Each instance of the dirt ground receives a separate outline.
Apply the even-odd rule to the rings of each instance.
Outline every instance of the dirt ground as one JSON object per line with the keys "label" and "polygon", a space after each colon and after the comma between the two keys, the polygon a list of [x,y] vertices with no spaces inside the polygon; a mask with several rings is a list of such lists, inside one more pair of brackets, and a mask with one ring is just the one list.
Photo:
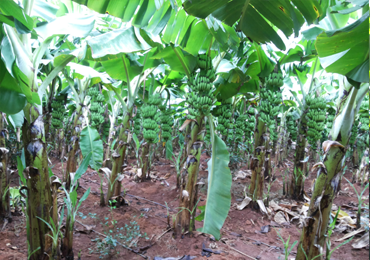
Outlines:
{"label": "dirt ground", "polygon": [[[295,222],[278,227],[273,227],[272,220],[251,208],[246,208],[241,211],[235,208],[243,198],[243,189],[250,183],[250,178],[233,181],[232,190],[232,206],[221,232],[222,239],[216,242],[212,237],[197,233],[191,238],[187,236],[174,238],[172,230],[168,231],[166,202],[171,210],[171,215],[178,211],[178,191],[176,187],[176,170],[169,162],[161,158],[152,168],[157,175],[162,177],[169,173],[170,177],[163,181],[137,183],[130,177],[126,176],[122,183],[127,194],[126,199],[130,202],[130,206],[122,206],[112,211],[118,227],[122,227],[137,218],[142,233],[146,232],[149,239],[140,238],[137,245],[134,249],[151,259],[158,258],[192,256],[184,259],[204,259],[208,257],[202,255],[202,245],[217,252],[210,255],[208,259],[232,260],[253,259],[284,259],[283,252],[283,245],[276,233],[276,229],[286,241],[290,235],[290,245],[299,238],[301,230]],[[13,219],[0,234],[0,259],[27,259],[26,223],[24,215],[18,214]],[[101,220],[111,215],[108,207],[103,208],[99,206],[99,190],[100,180],[97,172],[89,168],[80,181],[79,198],[89,186],[92,192],[82,205],[79,211],[86,215],[90,213],[96,213]],[[82,225],[75,223],[75,229],[73,245],[76,260],[79,250],[81,254],[81,259],[101,259],[99,254],[90,252],[89,248],[94,248],[97,243],[91,240],[101,236],[94,232],[86,231]],[[331,259],[336,260],[342,259],[351,260],[369,259],[369,248],[358,250],[352,249],[350,242],[334,252]],[[342,181],[341,191],[334,201],[335,206],[349,205],[356,206],[357,198],[347,181]],[[270,194],[271,199],[290,201],[282,196],[282,173],[287,167],[292,172],[292,157],[288,157],[284,168],[278,169],[276,175],[277,179],[273,184]],[[107,259],[143,259],[142,257],[123,248],[118,246],[120,254]],[[99,232],[104,232],[103,226],[94,219],[77,217],[77,220],[86,225],[91,225],[93,229]],[[61,178],[62,164],[54,158],[52,172]],[[203,153],[200,178],[207,179],[206,162],[207,156]],[[305,191],[309,195],[315,173],[311,173],[305,183]],[[341,243],[336,241],[337,238],[344,237],[345,233],[334,232],[332,236],[332,249]],[[200,192],[201,199],[198,205],[204,205],[206,201],[206,191],[204,187]],[[15,171],[12,175],[12,186],[19,186],[18,175]],[[356,211],[346,207],[345,211],[351,216],[355,216]],[[261,233],[261,227],[271,225],[268,233]],[[348,167],[344,177],[351,179],[351,167]],[[294,259],[297,251],[296,245],[288,259]],[[135,164],[136,160],[130,159],[128,165]],[[196,222],[197,229],[202,226],[202,222]],[[104,182],[104,190],[106,191],[108,183]],[[356,189],[360,192],[360,186],[355,184]],[[369,199],[364,202],[368,205]],[[197,215],[201,212],[197,209]],[[247,170],[244,166],[243,170]]]}

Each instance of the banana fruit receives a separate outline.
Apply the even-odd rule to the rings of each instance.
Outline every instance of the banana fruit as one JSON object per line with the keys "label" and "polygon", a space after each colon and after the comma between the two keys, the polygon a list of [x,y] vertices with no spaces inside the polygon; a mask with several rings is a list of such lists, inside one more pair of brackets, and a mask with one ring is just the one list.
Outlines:
{"label": "banana fruit", "polygon": [[307,140],[313,149],[316,150],[317,143],[322,137],[323,130],[325,129],[326,113],[326,107],[327,107],[325,98],[320,97],[306,97],[305,101],[308,108],[308,111],[306,115],[308,129],[307,132]]}
{"label": "banana fruit", "polygon": [[197,56],[197,65],[200,70],[198,73],[192,73],[188,81],[188,86],[190,87],[191,91],[185,94],[186,100],[189,105],[188,112],[188,119],[194,119],[200,116],[205,116],[209,115],[211,109],[216,101],[213,94],[214,88],[213,82],[215,79],[215,72],[212,66],[212,61],[210,57],[204,54]]}
{"label": "banana fruit", "polygon": [[65,114],[66,108],[65,110],[65,105],[66,95],[58,94],[60,95],[56,96],[51,105],[52,109],[51,115],[52,115],[51,123],[51,127],[54,129],[59,129],[63,128],[63,121]]}
{"label": "banana fruit", "polygon": [[160,121],[160,113],[158,113],[158,106],[161,104],[162,100],[160,94],[156,93],[158,94],[153,95],[149,98],[148,102],[141,107],[141,109],[140,113],[142,117],[143,135],[144,138],[146,142],[150,143],[154,143],[156,140],[158,136],[159,130],[158,122]]}

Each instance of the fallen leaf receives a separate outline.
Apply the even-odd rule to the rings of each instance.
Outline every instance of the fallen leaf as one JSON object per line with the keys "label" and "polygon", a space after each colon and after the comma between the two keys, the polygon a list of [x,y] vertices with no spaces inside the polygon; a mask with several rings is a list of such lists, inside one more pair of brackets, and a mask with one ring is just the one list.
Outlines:
{"label": "fallen leaf", "polygon": [[283,212],[281,211],[280,211],[276,213],[274,217],[274,221],[278,224],[280,225],[284,223],[289,222],[286,218]]}
{"label": "fallen leaf", "polygon": [[363,226],[359,229],[354,231],[347,234],[341,238],[336,240],[336,242],[339,242],[351,237],[355,235],[365,231],[365,227]]}
{"label": "fallen leaf", "polygon": [[246,206],[248,206],[250,202],[252,199],[247,196],[246,196],[243,201],[242,201],[240,205],[237,205],[237,209],[239,210],[243,210]]}
{"label": "fallen leaf", "polygon": [[369,244],[369,234],[367,233],[365,233],[362,237],[356,240],[352,245],[352,247],[356,249],[360,249],[368,246]]}

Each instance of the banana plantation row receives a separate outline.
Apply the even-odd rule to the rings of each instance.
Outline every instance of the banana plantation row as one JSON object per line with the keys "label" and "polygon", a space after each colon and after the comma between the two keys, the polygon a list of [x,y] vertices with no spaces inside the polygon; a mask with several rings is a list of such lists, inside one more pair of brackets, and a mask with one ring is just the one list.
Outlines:
{"label": "banana plantation row", "polygon": [[[100,207],[111,205],[118,198],[125,200],[123,167],[129,154],[135,153],[137,169],[135,179],[138,183],[148,181],[154,158],[165,157],[175,163],[180,207],[171,225],[177,238],[194,231],[199,194],[199,171],[203,152],[212,156],[208,163],[208,182],[206,206],[202,213],[203,227],[197,231],[213,235],[217,240],[221,238],[220,230],[230,210],[232,175],[230,169],[239,170],[242,161],[253,173],[247,191],[251,207],[265,214],[269,201],[265,180],[274,180],[276,168],[283,167],[289,153],[294,153],[294,170],[284,178],[284,192],[289,198],[302,201],[305,197],[304,182],[309,174],[317,174],[306,220],[298,246],[297,260],[310,259],[323,254],[333,200],[340,188],[345,159],[350,157],[356,169],[352,182],[368,183],[369,122],[368,45],[367,29],[369,13],[367,4],[347,2],[360,14],[350,26],[341,20],[343,14],[335,13],[336,23],[326,30],[315,26],[303,32],[301,41],[284,53],[262,44],[272,41],[280,50],[285,50],[285,44],[255,8],[288,36],[295,32],[297,37],[303,22],[333,21],[336,1],[325,7],[312,0],[314,10],[295,1],[279,1],[281,9],[270,3],[248,2],[234,22],[223,15],[236,1],[208,5],[203,1],[187,1],[181,6],[178,1],[134,1],[121,9],[110,4],[100,5],[92,1],[74,1],[105,15],[99,15],[70,1],[23,1],[23,7],[10,0],[0,3],[1,72],[0,79],[0,220],[11,221],[9,166],[17,164],[22,196],[26,199],[28,259],[73,259],[73,230],[79,207],[89,195],[90,188],[78,199],[79,180],[89,167],[100,173]],[[62,180],[54,175],[50,163],[51,154],[66,165]],[[281,25],[267,10],[293,10],[289,15],[284,13],[289,25]],[[270,28],[269,35],[261,35],[247,25],[252,14],[264,29]],[[331,57],[347,48],[352,51],[352,44],[359,44],[351,62],[340,56]],[[58,192],[64,190],[65,209],[58,210]],[[343,50],[331,49],[334,43],[343,42]],[[361,207],[359,207],[356,226],[360,227]],[[102,191],[104,177],[108,184],[107,192]],[[65,224],[64,234],[59,230],[64,220]],[[75,15],[83,10],[89,15]],[[311,168],[308,159],[316,162]],[[332,65],[324,60],[329,57]]]}

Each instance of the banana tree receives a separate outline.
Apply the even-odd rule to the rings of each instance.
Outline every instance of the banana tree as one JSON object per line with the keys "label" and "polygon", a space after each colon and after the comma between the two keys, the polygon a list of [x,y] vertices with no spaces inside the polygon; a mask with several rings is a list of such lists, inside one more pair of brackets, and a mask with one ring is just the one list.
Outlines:
{"label": "banana tree", "polygon": [[[16,108],[24,110],[25,119],[22,129],[23,142],[25,149],[25,154],[27,170],[26,174],[32,181],[27,181],[28,194],[27,222],[31,228],[27,235],[30,246],[30,252],[34,252],[30,259],[45,259],[45,253],[50,251],[49,245],[45,243],[45,235],[48,231],[48,226],[38,218],[48,221],[50,218],[51,196],[46,147],[45,131],[41,103],[46,88],[69,61],[74,60],[78,52],[58,56],[53,60],[54,68],[40,85],[37,74],[42,59],[44,55],[55,36],[69,34],[73,36],[83,37],[87,36],[94,26],[94,20],[93,16],[88,17],[64,16],[56,18],[54,12],[54,19],[37,27],[33,27],[32,13],[35,1],[27,0],[23,1],[24,10],[13,1],[6,0],[1,2],[0,7],[2,14],[12,15],[28,28],[20,31],[13,27],[15,22],[2,25],[2,29],[4,33],[3,44],[7,46],[8,54],[3,56],[8,74],[16,84],[11,86],[2,84],[1,88],[17,98],[5,100],[2,105],[9,108],[14,107],[11,102],[16,102]],[[36,45],[31,45],[31,30],[35,31],[38,36]],[[21,93],[25,95],[28,102],[20,97],[17,93]],[[6,53],[2,47],[2,54]],[[34,50],[31,46],[37,46]],[[9,14],[9,10],[14,10]],[[14,113],[19,111],[11,111]]]}
{"label": "banana tree", "polygon": [[323,143],[322,147],[324,153],[323,161],[316,164],[313,168],[318,168],[316,180],[307,216],[298,247],[297,260],[302,260],[307,259],[306,256],[311,259],[321,254],[325,243],[328,224],[330,216],[333,199],[337,193],[341,175],[341,171],[346,150],[345,148],[349,142],[351,131],[356,114],[358,112],[361,102],[368,90],[368,84],[362,84],[359,89],[346,82],[341,91],[342,94],[338,101],[338,112],[333,124],[328,140]]}
{"label": "banana tree", "polygon": [[[121,90],[113,88],[111,89],[116,92],[116,97],[121,103],[123,110],[123,115],[122,126],[118,134],[118,138],[115,140],[115,144],[113,148],[112,159],[112,173],[110,176],[110,182],[114,186],[109,186],[107,195],[106,199],[107,203],[111,198],[112,196],[116,196],[120,195],[121,191],[121,182],[117,180],[122,170],[123,163],[126,153],[126,149],[128,144],[128,140],[130,127],[130,118],[131,118],[135,100],[138,94],[139,89],[140,85],[144,83],[149,74],[151,74],[154,68],[152,67],[145,70],[146,60],[145,58],[142,69],[138,76],[137,73],[135,76],[131,74],[126,63],[128,60],[124,58],[126,62],[120,63],[120,67],[116,68],[110,69],[110,66],[107,70],[107,73],[112,75],[116,69],[118,69],[123,65],[125,69],[126,73],[127,87],[127,102],[123,101],[121,94],[124,92],[123,85]],[[147,59],[148,53],[146,57]]]}

